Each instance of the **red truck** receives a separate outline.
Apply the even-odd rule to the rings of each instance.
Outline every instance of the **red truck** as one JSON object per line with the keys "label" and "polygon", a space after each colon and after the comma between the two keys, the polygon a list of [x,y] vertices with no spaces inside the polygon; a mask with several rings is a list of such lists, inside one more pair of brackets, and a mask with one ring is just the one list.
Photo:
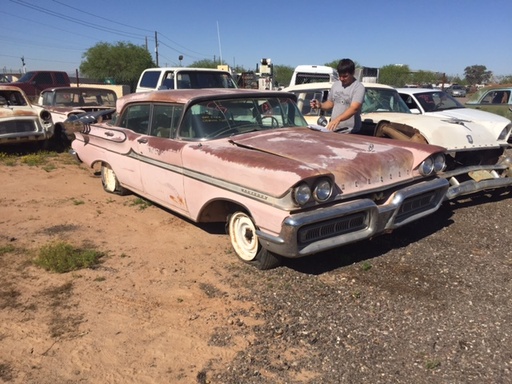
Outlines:
{"label": "red truck", "polygon": [[18,87],[24,91],[26,95],[32,103],[37,102],[40,92],[47,88],[58,87],[70,87],[70,80],[68,74],[62,71],[39,70],[37,71],[32,71],[25,73],[18,81],[8,84]]}

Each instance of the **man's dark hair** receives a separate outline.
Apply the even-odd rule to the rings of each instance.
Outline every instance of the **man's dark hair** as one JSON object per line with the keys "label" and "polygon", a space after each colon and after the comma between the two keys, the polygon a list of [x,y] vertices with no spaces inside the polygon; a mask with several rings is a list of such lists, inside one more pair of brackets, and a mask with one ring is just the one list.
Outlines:
{"label": "man's dark hair", "polygon": [[349,74],[353,75],[355,72],[355,66],[354,62],[350,59],[343,59],[338,62],[337,70],[339,75],[345,74]]}

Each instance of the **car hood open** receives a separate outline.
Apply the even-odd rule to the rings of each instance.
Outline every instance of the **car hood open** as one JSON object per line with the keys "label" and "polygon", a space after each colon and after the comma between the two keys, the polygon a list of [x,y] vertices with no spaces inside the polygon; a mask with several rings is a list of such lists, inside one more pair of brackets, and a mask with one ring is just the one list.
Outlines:
{"label": "car hood open", "polygon": [[484,148],[496,148],[501,146],[497,140],[499,133],[492,130],[476,121],[470,121],[467,119],[460,119],[453,117],[448,117],[420,115],[403,113],[383,112],[364,113],[361,120],[371,120],[375,123],[382,121],[398,122],[418,129],[427,140],[431,144],[442,146],[451,151],[470,150]]}

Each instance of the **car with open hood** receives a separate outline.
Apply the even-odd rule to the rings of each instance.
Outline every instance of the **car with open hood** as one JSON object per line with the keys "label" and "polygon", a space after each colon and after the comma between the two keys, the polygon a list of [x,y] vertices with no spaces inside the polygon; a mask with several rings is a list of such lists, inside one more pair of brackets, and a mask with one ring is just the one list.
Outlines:
{"label": "car with open hood", "polygon": [[[115,109],[117,99],[117,95],[113,90],[99,87],[54,87],[43,90],[38,99],[37,104],[41,106],[50,112],[55,126],[54,131],[55,138],[54,142],[60,141],[61,145],[68,146],[74,138],[73,132],[66,132],[63,124],[70,116],[90,112],[110,110]],[[103,116],[104,120],[112,116]]]}
{"label": "car with open hood", "polygon": [[342,139],[337,134],[310,129],[297,107],[294,94],[278,91],[257,91],[242,89],[200,89],[159,91],[127,95],[118,99],[116,117],[108,122],[97,123],[99,112],[75,116],[68,122],[68,129],[76,131],[71,150],[77,159],[100,173],[103,187],[107,192],[122,194],[131,191],[198,223],[225,222],[233,248],[240,259],[261,269],[275,267],[282,257],[301,257],[361,240],[398,228],[437,210],[444,198],[449,183],[435,175],[445,167],[443,148],[419,143],[400,143],[380,138],[348,135]]}
{"label": "car with open hood", "polygon": [[508,135],[508,141],[511,142],[512,136],[510,133],[512,129],[512,121],[495,113],[485,111],[480,108],[469,108],[465,106],[456,99],[447,93],[441,90],[422,88],[397,88],[398,92],[412,113],[435,116],[467,122],[474,122],[484,126],[491,131],[498,131],[504,135]]}
{"label": "car with open hood", "polygon": [[[386,85],[375,83],[363,83],[366,90],[361,112],[362,128],[358,134],[432,144],[446,148],[446,169],[438,175],[447,179],[451,184],[446,197],[451,200],[464,196],[483,193],[487,191],[506,191],[512,187],[512,159],[508,150],[508,141],[512,128],[510,124],[484,124],[478,119],[469,120],[454,116],[440,116],[415,114],[411,112],[396,89]],[[325,100],[332,85],[328,83],[303,84],[284,89],[298,95],[298,105],[310,124],[321,124],[330,117],[330,113],[311,109],[309,103],[311,99]]]}
{"label": "car with open hood", "polygon": [[11,144],[15,144],[34,143],[38,146],[43,147],[53,135],[54,131],[54,126],[50,112],[44,108],[31,104],[24,92],[19,87],[8,85],[0,85],[0,145]]}

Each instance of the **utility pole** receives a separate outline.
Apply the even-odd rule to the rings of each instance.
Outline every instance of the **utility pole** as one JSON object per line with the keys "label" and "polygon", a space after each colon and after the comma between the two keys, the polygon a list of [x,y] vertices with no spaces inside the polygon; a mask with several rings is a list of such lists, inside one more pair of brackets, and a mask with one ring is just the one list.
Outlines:
{"label": "utility pole", "polygon": [[24,56],[21,57],[21,58],[23,70],[23,73],[26,73],[26,69]]}
{"label": "utility pole", "polygon": [[159,65],[158,48],[158,44],[157,31],[155,31],[155,49],[156,63],[157,68]]}

